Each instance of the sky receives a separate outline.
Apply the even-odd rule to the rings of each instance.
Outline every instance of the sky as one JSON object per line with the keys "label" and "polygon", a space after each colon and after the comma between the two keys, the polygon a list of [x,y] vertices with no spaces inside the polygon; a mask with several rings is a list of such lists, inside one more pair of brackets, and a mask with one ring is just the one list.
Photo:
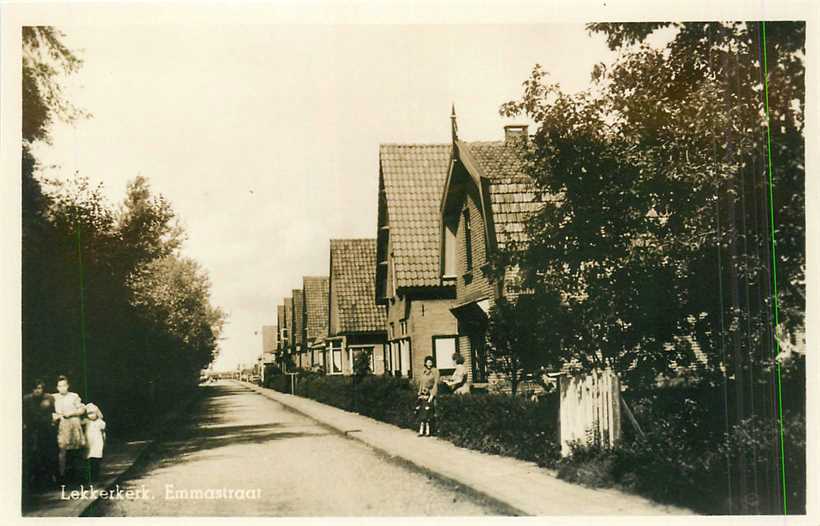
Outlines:
{"label": "sky", "polygon": [[211,276],[213,302],[229,314],[215,368],[224,369],[255,361],[262,348],[261,326],[276,324],[276,305],[301,286],[304,275],[328,275],[330,238],[376,237],[379,145],[383,143],[445,143],[450,141],[450,109],[455,104],[460,138],[467,140],[502,140],[504,124],[522,121],[498,116],[499,105],[522,95],[521,85],[537,62],[568,92],[587,88],[593,64],[614,58],[599,35],[589,35],[581,24],[517,25],[188,25],[62,26],[66,44],[85,61],[80,71],[65,80],[67,98],[94,116],[71,124],[55,123],[52,145],[41,145],[34,151],[51,178],[62,178],[76,172],[102,184],[111,203],[122,201],[127,183],[139,174],[148,178],[154,192],[165,196],[171,203],[188,235],[182,253],[197,260]]}

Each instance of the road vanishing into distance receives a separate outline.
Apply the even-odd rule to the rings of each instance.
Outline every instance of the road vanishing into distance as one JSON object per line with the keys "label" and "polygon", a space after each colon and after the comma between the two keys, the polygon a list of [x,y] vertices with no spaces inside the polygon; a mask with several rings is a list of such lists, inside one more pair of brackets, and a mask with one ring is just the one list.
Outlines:
{"label": "road vanishing into distance", "polygon": [[138,491],[139,498],[127,500],[99,500],[90,511],[91,516],[444,516],[497,515],[506,513],[498,504],[468,489],[440,479],[393,459],[320,424],[238,384],[223,381],[208,385],[185,416],[167,429],[150,451],[119,481],[120,489]]}

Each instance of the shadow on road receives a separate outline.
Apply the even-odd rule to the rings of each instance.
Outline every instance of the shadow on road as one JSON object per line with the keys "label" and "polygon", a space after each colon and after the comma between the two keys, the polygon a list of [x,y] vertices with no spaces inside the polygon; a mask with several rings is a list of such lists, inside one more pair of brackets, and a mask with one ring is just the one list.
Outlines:
{"label": "shadow on road", "polygon": [[[248,406],[248,399],[249,391],[237,386],[216,384],[205,387],[204,395],[191,409],[188,414],[163,433],[155,445],[129,470],[128,478],[138,478],[150,470],[169,467],[196,460],[204,452],[211,451],[212,458],[214,450],[245,444],[262,444],[274,441],[321,436],[333,434],[315,426],[266,421],[265,416],[253,413],[253,408]],[[243,420],[264,421],[260,423],[237,424]]]}

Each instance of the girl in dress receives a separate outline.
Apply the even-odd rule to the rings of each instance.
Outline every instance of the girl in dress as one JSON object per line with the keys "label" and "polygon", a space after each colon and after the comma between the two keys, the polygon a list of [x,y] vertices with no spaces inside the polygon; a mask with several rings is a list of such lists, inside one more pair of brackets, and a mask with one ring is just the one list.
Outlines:
{"label": "girl in dress", "polygon": [[103,454],[106,424],[102,414],[98,407],[92,403],[85,405],[86,413],[86,417],[84,420],[86,445],[85,456],[88,461],[91,480],[95,480],[99,477],[100,465]]}
{"label": "girl in dress", "polygon": [[85,407],[82,403],[79,395],[69,391],[69,382],[66,376],[59,376],[57,383],[58,393],[54,394],[55,418],[59,421],[57,434],[58,456],[58,466],[60,478],[65,481],[67,455],[69,451],[76,451],[85,447],[85,438],[80,417],[85,414]]}
{"label": "girl in dress", "polygon": [[419,388],[417,398],[417,413],[419,417],[419,429],[418,436],[431,436],[431,424],[435,419],[435,398],[438,392],[439,372],[434,366],[434,360],[430,355],[424,358],[424,368],[418,378]]}

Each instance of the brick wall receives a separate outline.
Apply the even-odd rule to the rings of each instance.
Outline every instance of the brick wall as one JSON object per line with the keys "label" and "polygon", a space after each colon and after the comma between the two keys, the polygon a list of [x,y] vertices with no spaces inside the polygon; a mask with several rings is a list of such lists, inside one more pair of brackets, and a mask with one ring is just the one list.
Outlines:
{"label": "brick wall", "polygon": [[[450,310],[456,300],[450,299],[413,299],[403,295],[388,303],[387,318],[387,325],[388,331],[391,326],[395,329],[395,333],[388,332],[389,341],[396,341],[406,338],[410,338],[411,366],[411,374],[415,377],[422,369],[424,365],[424,358],[433,353],[433,336],[453,336],[458,334],[457,322]],[[406,334],[401,334],[401,320],[406,320]]]}
{"label": "brick wall", "polygon": [[467,253],[466,239],[467,231],[464,214],[460,213],[456,239],[456,262],[457,276],[456,289],[457,303],[461,304],[486,298],[494,299],[495,287],[486,272],[486,268],[481,269],[487,262],[487,250],[484,223],[480,208],[478,205],[479,199],[477,191],[472,185],[465,196],[465,200],[462,211],[465,207],[469,211],[472,252],[472,271],[467,275]]}
{"label": "brick wall", "polygon": [[[471,185],[466,193],[462,209],[467,208],[469,212],[472,250],[472,272],[468,274],[467,269],[466,237],[467,231],[464,214],[460,213],[456,237],[456,266],[457,270],[456,295],[456,304],[462,305],[469,302],[488,298],[491,306],[495,301],[496,286],[487,273],[487,267],[481,268],[487,264],[487,249],[484,223],[480,208],[477,189]],[[458,326],[459,341],[458,343],[459,351],[464,358],[470,380],[474,382],[480,380],[474,376],[474,360],[472,342],[484,339],[486,334],[486,327],[460,319]]]}

